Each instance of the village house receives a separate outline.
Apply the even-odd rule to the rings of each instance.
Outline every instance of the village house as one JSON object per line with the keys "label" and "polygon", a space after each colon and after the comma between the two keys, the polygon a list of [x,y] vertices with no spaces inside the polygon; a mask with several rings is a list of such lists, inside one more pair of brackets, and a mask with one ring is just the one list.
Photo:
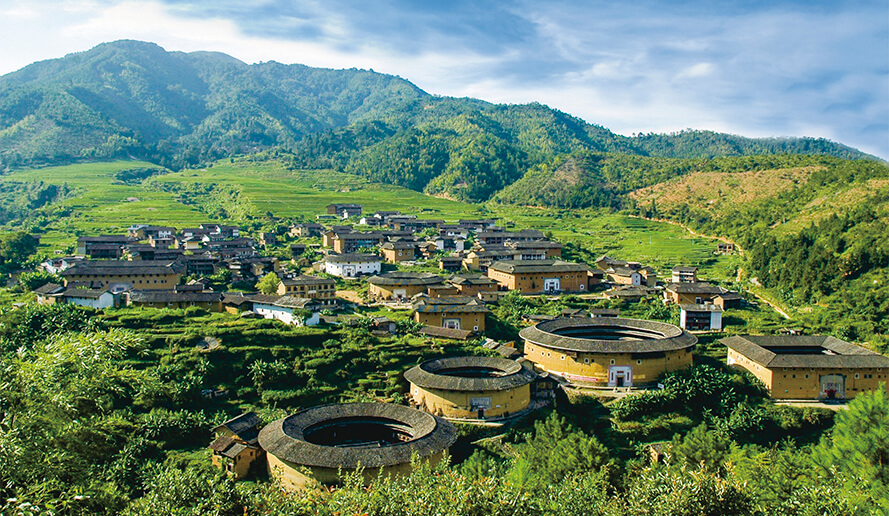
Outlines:
{"label": "village house", "polygon": [[734,243],[718,242],[717,245],[717,253],[726,254],[730,254],[736,252],[736,246]]}
{"label": "village house", "polygon": [[734,336],[720,340],[727,348],[727,365],[745,369],[762,381],[772,398],[783,399],[850,399],[862,392],[875,390],[889,379],[889,358],[859,346],[828,336],[779,335],[775,336]]}
{"label": "village house", "polygon": [[277,294],[283,296],[291,296],[316,300],[323,305],[332,305],[336,303],[335,297],[336,283],[333,279],[314,276],[300,275],[295,277],[282,279],[277,290]]}
{"label": "village house", "polygon": [[697,275],[698,270],[696,267],[684,266],[675,266],[671,271],[672,274],[671,279],[671,283],[697,283],[698,280]]}
{"label": "village house", "polygon": [[640,286],[643,282],[643,275],[637,270],[625,267],[615,266],[604,271],[609,280],[616,285],[621,285]]}
{"label": "village house", "polygon": [[464,239],[468,238],[470,234],[470,230],[457,224],[441,224],[438,229],[439,229],[439,236],[444,237],[460,237]]}
{"label": "village house", "polygon": [[467,274],[456,274],[449,277],[447,281],[456,288],[460,296],[476,297],[482,293],[495,292],[499,290],[499,284],[489,277],[478,274],[465,273]]}
{"label": "village house", "polygon": [[684,304],[680,305],[680,327],[690,331],[722,331],[723,327],[722,319],[723,309],[717,305],[706,303],[708,304]]}
{"label": "village house", "polygon": [[475,232],[487,230],[494,228],[496,225],[496,221],[492,219],[468,219],[464,220],[458,220],[458,226],[462,227]]}
{"label": "village house", "polygon": [[450,283],[443,283],[445,284],[429,286],[427,289],[426,294],[431,297],[446,297],[457,296],[459,295],[459,291],[456,286],[455,286]]}
{"label": "village house", "polygon": [[562,243],[546,240],[531,240],[515,241],[511,240],[504,243],[508,247],[514,249],[518,252],[516,259],[523,260],[546,259],[560,259],[562,252]]}
{"label": "village house", "polygon": [[729,292],[725,289],[706,282],[699,282],[697,283],[671,283],[665,286],[664,293],[664,297],[665,303],[675,303],[680,305],[687,304],[692,304],[713,303],[715,296]]}
{"label": "village house", "polygon": [[444,256],[439,259],[439,269],[445,271],[455,272],[459,271],[463,269],[463,256]]}
{"label": "village house", "polygon": [[713,297],[713,304],[723,309],[723,310],[740,308],[744,301],[742,297],[738,292],[726,291]]}
{"label": "village house", "polygon": [[425,294],[430,286],[436,286],[444,283],[444,278],[436,274],[428,273],[392,272],[372,276],[367,279],[369,286],[368,294],[370,298],[382,300],[404,300],[409,299],[418,294]]}
{"label": "village house", "polygon": [[465,238],[461,236],[453,236],[440,235],[429,242],[435,245],[435,251],[455,252],[462,252],[465,248]]}
{"label": "village house", "polygon": [[176,228],[165,226],[159,226],[143,224],[139,224],[137,225],[132,225],[128,230],[128,236],[135,238],[138,240],[145,240],[151,237],[156,237],[168,238],[175,236]]}
{"label": "village house", "polygon": [[103,309],[116,306],[118,298],[115,294],[108,290],[103,288],[94,289],[90,288],[68,288],[56,295],[60,303],[69,303],[74,305],[88,307],[96,309]]}
{"label": "village house", "polygon": [[508,241],[516,242],[523,241],[545,240],[545,236],[541,231],[526,229],[518,232],[494,231],[488,230],[476,232],[476,239],[481,245],[500,244],[504,244]]}
{"label": "village house", "polygon": [[390,221],[390,227],[399,231],[408,231],[414,233],[422,231],[429,228],[438,228],[445,223],[443,220],[410,219],[401,218],[397,219],[391,218]]}
{"label": "village house", "polygon": [[386,239],[378,232],[334,232],[329,238],[329,246],[333,248],[334,252],[341,254],[355,253],[362,249],[371,249],[381,244]]}
{"label": "village house", "polygon": [[224,312],[222,302],[223,294],[218,292],[208,292],[189,290],[182,291],[176,290],[168,291],[146,290],[132,290],[124,293],[123,295],[126,306],[161,309],[161,308],[184,309],[191,307],[197,307],[212,312]]}
{"label": "village house", "polygon": [[588,290],[588,273],[589,269],[586,265],[555,260],[534,260],[528,261],[511,260],[495,262],[488,269],[488,277],[497,282],[503,289],[512,290],[519,290],[525,294],[535,294],[571,292],[584,292]]}
{"label": "village house", "polygon": [[413,304],[414,314],[414,320],[419,323],[430,326],[437,326],[446,328],[468,330],[475,332],[484,332],[486,315],[490,311],[485,304],[476,298],[459,296],[437,298],[420,295],[415,300]]}
{"label": "village house", "polygon": [[324,269],[326,273],[336,276],[346,278],[352,278],[364,275],[381,273],[381,260],[379,256],[367,253],[363,254],[349,254],[333,254],[329,255],[324,258]]}
{"label": "village house", "polygon": [[[120,256],[120,248],[128,244],[136,243],[137,239],[128,236],[120,235],[103,235],[101,236],[82,236],[78,238],[76,254],[82,256],[92,256],[94,246],[101,246],[94,252],[97,254],[96,258],[115,258]],[[113,251],[116,245],[117,250]]]}
{"label": "village house", "polygon": [[630,302],[637,302],[646,297],[652,294],[653,291],[647,287],[643,286],[639,286],[623,285],[606,291],[604,294],[607,299],[615,299]]}
{"label": "village house", "polygon": [[362,205],[354,204],[331,204],[326,207],[327,214],[331,215],[335,215],[344,219],[351,217],[360,217],[362,213],[363,209]]}
{"label": "village house", "polygon": [[316,223],[306,223],[302,224],[298,224],[292,225],[289,229],[289,235],[292,237],[299,237],[303,238],[320,236],[324,229],[323,225]]}
{"label": "village house", "polygon": [[301,326],[310,326],[317,325],[320,321],[320,312],[323,307],[322,303],[315,299],[310,299],[292,296],[273,296],[256,294],[251,297],[253,312],[267,319],[275,319],[290,325]]}
{"label": "village house", "polygon": [[261,421],[258,415],[253,412],[248,412],[231,419],[214,428],[215,439],[209,447],[212,452],[212,461],[213,465],[225,471],[235,480],[239,480],[248,476],[252,465],[260,459],[263,453],[258,443],[259,428]]}
{"label": "village house", "polygon": [[397,241],[393,242],[387,242],[379,247],[384,259],[388,263],[397,263],[405,261],[414,261],[417,257],[418,246],[415,242],[403,241]]}
{"label": "village house", "polygon": [[67,256],[63,257],[58,257],[52,258],[40,264],[41,267],[47,272],[51,274],[57,274],[78,262],[84,261],[83,257],[75,256]]}
{"label": "village house", "polygon": [[59,302],[59,298],[55,294],[59,294],[65,290],[64,286],[54,283],[47,283],[33,290],[37,297],[37,302],[40,304],[51,304]]}
{"label": "village house", "polygon": [[83,261],[75,264],[60,273],[67,285],[72,282],[101,282],[105,288],[117,292],[132,289],[170,290],[180,283],[185,268],[177,262],[143,261],[125,261],[104,260],[100,261]]}

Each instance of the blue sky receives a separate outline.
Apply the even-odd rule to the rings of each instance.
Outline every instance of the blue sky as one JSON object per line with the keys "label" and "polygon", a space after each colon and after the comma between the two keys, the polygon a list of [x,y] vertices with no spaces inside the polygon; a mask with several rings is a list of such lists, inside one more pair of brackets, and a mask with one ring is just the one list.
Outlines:
{"label": "blue sky", "polygon": [[493,102],[518,103],[537,101],[621,133],[678,131],[687,128],[708,129],[752,136],[823,136],[889,159],[889,1],[661,1],[605,2],[593,0],[538,1],[471,1],[269,0],[4,0],[0,5],[0,73],[7,73],[33,62],[87,49],[101,42],[127,38],[156,42],[168,50],[217,50],[248,62],[275,61],[333,68],[365,68],[401,76],[433,94],[476,97]]}

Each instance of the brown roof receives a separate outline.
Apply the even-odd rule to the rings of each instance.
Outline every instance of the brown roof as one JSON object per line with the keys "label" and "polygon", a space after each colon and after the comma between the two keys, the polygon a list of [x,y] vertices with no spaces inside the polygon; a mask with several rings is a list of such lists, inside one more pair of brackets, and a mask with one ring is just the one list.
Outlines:
{"label": "brown roof", "polygon": [[587,265],[556,260],[506,260],[494,262],[489,268],[496,271],[511,274],[549,272],[586,272],[590,269]]}
{"label": "brown roof", "polygon": [[536,324],[520,331],[520,336],[527,341],[549,348],[569,351],[593,353],[654,353],[692,348],[696,343],[697,338],[676,326],[661,322],[636,319],[596,317],[598,318],[561,318]]}
{"label": "brown roof", "polygon": [[477,298],[462,296],[444,297],[434,298],[425,296],[417,299],[414,303],[414,310],[421,313],[486,313],[490,312],[486,305]]}
{"label": "brown roof", "polygon": [[369,284],[386,286],[431,285],[436,285],[444,282],[444,278],[436,274],[430,273],[391,272],[372,276],[367,280]]}
{"label": "brown roof", "polygon": [[880,354],[862,347],[828,336],[778,335],[776,336],[736,336],[724,338],[720,342],[757,363],[769,368],[889,368],[889,357]]}
{"label": "brown roof", "polygon": [[[456,441],[456,430],[453,425],[442,418],[406,406],[383,403],[347,403],[320,406],[303,410],[267,425],[259,434],[259,443],[266,452],[278,458],[300,465],[314,467],[353,469],[359,467],[376,468],[409,463],[413,455],[424,458],[443,452]],[[332,422],[362,419],[391,422],[412,437],[407,441],[384,445],[376,443],[351,446],[335,446],[310,443],[305,438],[305,430]]]}
{"label": "brown roof", "polygon": [[[521,366],[517,362],[500,358],[473,356],[464,356],[430,360],[412,368],[405,372],[404,376],[407,381],[420,387],[444,390],[469,391],[503,391],[526,385],[534,381],[537,376],[534,372]],[[483,370],[492,372],[493,376],[483,377],[478,377],[472,374],[460,375],[461,370],[469,372]]]}

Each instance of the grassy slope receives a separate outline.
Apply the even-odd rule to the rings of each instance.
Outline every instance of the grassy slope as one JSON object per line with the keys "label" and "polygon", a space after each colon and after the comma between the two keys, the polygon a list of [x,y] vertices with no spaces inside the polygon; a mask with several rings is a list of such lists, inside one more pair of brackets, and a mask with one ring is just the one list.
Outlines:
{"label": "grassy slope", "polygon": [[[132,223],[155,223],[183,227],[210,220],[210,216],[199,210],[202,199],[191,199],[195,204],[186,205],[175,201],[176,195],[145,186],[154,182],[160,185],[214,184],[239,189],[238,200],[252,216],[262,217],[267,211],[283,218],[297,217],[314,218],[331,202],[353,202],[363,204],[367,212],[378,210],[399,210],[426,218],[437,218],[454,221],[460,218],[492,217],[518,228],[535,228],[551,232],[557,240],[579,244],[591,254],[607,253],[615,257],[640,260],[667,270],[677,263],[705,264],[712,259],[713,241],[692,237],[683,230],[674,226],[590,210],[554,210],[495,205],[475,205],[432,197],[396,186],[375,184],[357,176],[330,171],[292,171],[275,162],[252,162],[246,161],[224,161],[205,169],[196,169],[156,176],[142,185],[131,186],[113,183],[114,172],[131,168],[152,166],[143,162],[125,161],[55,167],[14,172],[0,177],[0,181],[41,181],[69,185],[77,194],[59,204],[72,209],[71,216],[52,222],[43,238],[43,248],[48,252],[73,244],[76,234],[119,233]],[[710,265],[729,271],[733,268],[726,258]],[[140,202],[126,202],[127,197],[137,197]]]}

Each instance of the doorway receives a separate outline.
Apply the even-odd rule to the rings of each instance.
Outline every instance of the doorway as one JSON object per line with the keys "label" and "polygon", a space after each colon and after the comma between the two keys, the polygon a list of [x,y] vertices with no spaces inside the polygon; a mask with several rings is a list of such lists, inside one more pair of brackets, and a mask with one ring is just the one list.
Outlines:
{"label": "doorway", "polygon": [[845,376],[838,374],[820,375],[820,390],[819,397],[830,399],[845,399]]}
{"label": "doorway", "polygon": [[609,381],[608,386],[613,387],[632,387],[632,368],[629,366],[611,366],[609,369]]}

